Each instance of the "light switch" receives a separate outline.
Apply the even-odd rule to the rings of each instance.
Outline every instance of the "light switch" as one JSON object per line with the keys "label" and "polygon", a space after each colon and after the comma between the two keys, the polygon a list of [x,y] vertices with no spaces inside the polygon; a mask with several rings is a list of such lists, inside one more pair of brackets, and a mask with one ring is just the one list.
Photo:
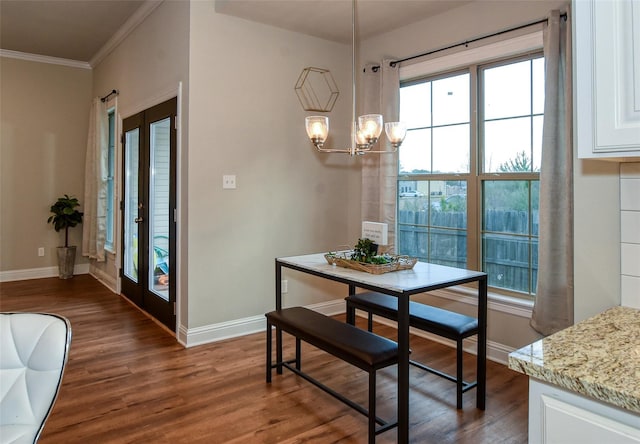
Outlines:
{"label": "light switch", "polygon": [[223,175],[223,189],[235,189],[236,187],[236,176],[234,175]]}

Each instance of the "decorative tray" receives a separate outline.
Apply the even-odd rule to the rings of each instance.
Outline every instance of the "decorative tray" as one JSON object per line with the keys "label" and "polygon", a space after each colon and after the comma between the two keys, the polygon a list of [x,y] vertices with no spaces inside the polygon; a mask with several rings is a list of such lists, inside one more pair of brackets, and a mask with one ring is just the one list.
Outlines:
{"label": "decorative tray", "polygon": [[414,267],[417,262],[417,258],[412,258],[408,256],[385,255],[386,258],[390,260],[390,263],[380,264],[366,263],[350,259],[352,251],[339,251],[334,253],[333,252],[327,253],[324,256],[329,264],[349,268],[374,274],[381,274],[400,270],[411,269]]}

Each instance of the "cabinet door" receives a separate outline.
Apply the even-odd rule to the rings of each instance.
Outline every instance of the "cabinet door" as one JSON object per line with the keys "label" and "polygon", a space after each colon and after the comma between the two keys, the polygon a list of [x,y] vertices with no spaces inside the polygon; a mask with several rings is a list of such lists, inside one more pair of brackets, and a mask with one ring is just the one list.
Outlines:
{"label": "cabinet door", "polygon": [[575,58],[574,69],[575,84],[576,140],[580,157],[587,158],[610,157],[640,157],[640,0],[591,0],[587,1],[574,1],[575,26],[574,51]]}
{"label": "cabinet door", "polygon": [[599,444],[607,443],[624,444],[640,444],[640,430],[621,423],[612,419],[562,401],[552,397],[543,395],[541,399],[543,414],[544,429],[542,443],[549,444],[555,443],[560,444],[564,443]]}
{"label": "cabinet door", "polygon": [[531,378],[529,382],[529,444],[536,444],[640,444],[640,414],[606,403]]}

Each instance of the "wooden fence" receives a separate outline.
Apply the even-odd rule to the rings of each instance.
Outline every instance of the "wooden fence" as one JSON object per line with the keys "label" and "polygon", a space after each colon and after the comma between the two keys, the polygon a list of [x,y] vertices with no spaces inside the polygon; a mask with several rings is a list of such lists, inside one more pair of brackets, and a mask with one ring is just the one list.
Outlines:
{"label": "wooden fence", "polygon": [[[522,211],[510,211],[490,210],[485,212],[482,244],[484,261],[482,268],[488,275],[490,286],[508,289],[529,294],[535,294],[538,258],[537,251],[537,238],[538,232],[537,213],[531,232],[532,237],[529,236],[529,213]],[[467,245],[467,216],[465,212],[443,211],[432,211],[429,215],[427,211],[401,210],[398,214],[398,252],[424,261],[466,269]]]}

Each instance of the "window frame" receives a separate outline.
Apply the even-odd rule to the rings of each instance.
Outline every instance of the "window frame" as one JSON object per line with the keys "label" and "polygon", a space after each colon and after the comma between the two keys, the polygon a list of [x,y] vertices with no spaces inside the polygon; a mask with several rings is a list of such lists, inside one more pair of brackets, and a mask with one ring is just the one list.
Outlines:
{"label": "window frame", "polygon": [[[465,180],[467,184],[467,247],[466,268],[478,270],[482,269],[484,262],[482,241],[484,233],[483,221],[482,190],[484,181],[506,180],[539,181],[539,172],[484,172],[484,145],[482,137],[484,129],[483,95],[480,72],[485,69],[506,64],[543,57],[542,40],[542,31],[534,32],[480,47],[428,60],[400,68],[401,87],[454,75],[465,71],[469,73],[470,87],[470,165],[468,173],[400,174],[399,161],[397,183],[407,180],[414,181],[430,181]],[[531,291],[536,282],[532,282],[529,293],[497,287],[490,286],[491,292],[530,301],[536,297]],[[529,215],[529,239],[532,232],[531,226],[532,214],[530,210]],[[396,214],[396,232],[399,233],[399,219]],[[531,210],[531,189],[529,185],[529,209]],[[529,256],[530,271],[533,257]]]}
{"label": "window frame", "polygon": [[104,247],[106,251],[115,254],[116,248],[116,240],[117,194],[116,184],[117,174],[117,118],[116,107],[112,106],[107,109],[107,117],[108,139],[106,156],[107,162],[106,168],[107,174],[106,183],[105,234],[105,242]]}

